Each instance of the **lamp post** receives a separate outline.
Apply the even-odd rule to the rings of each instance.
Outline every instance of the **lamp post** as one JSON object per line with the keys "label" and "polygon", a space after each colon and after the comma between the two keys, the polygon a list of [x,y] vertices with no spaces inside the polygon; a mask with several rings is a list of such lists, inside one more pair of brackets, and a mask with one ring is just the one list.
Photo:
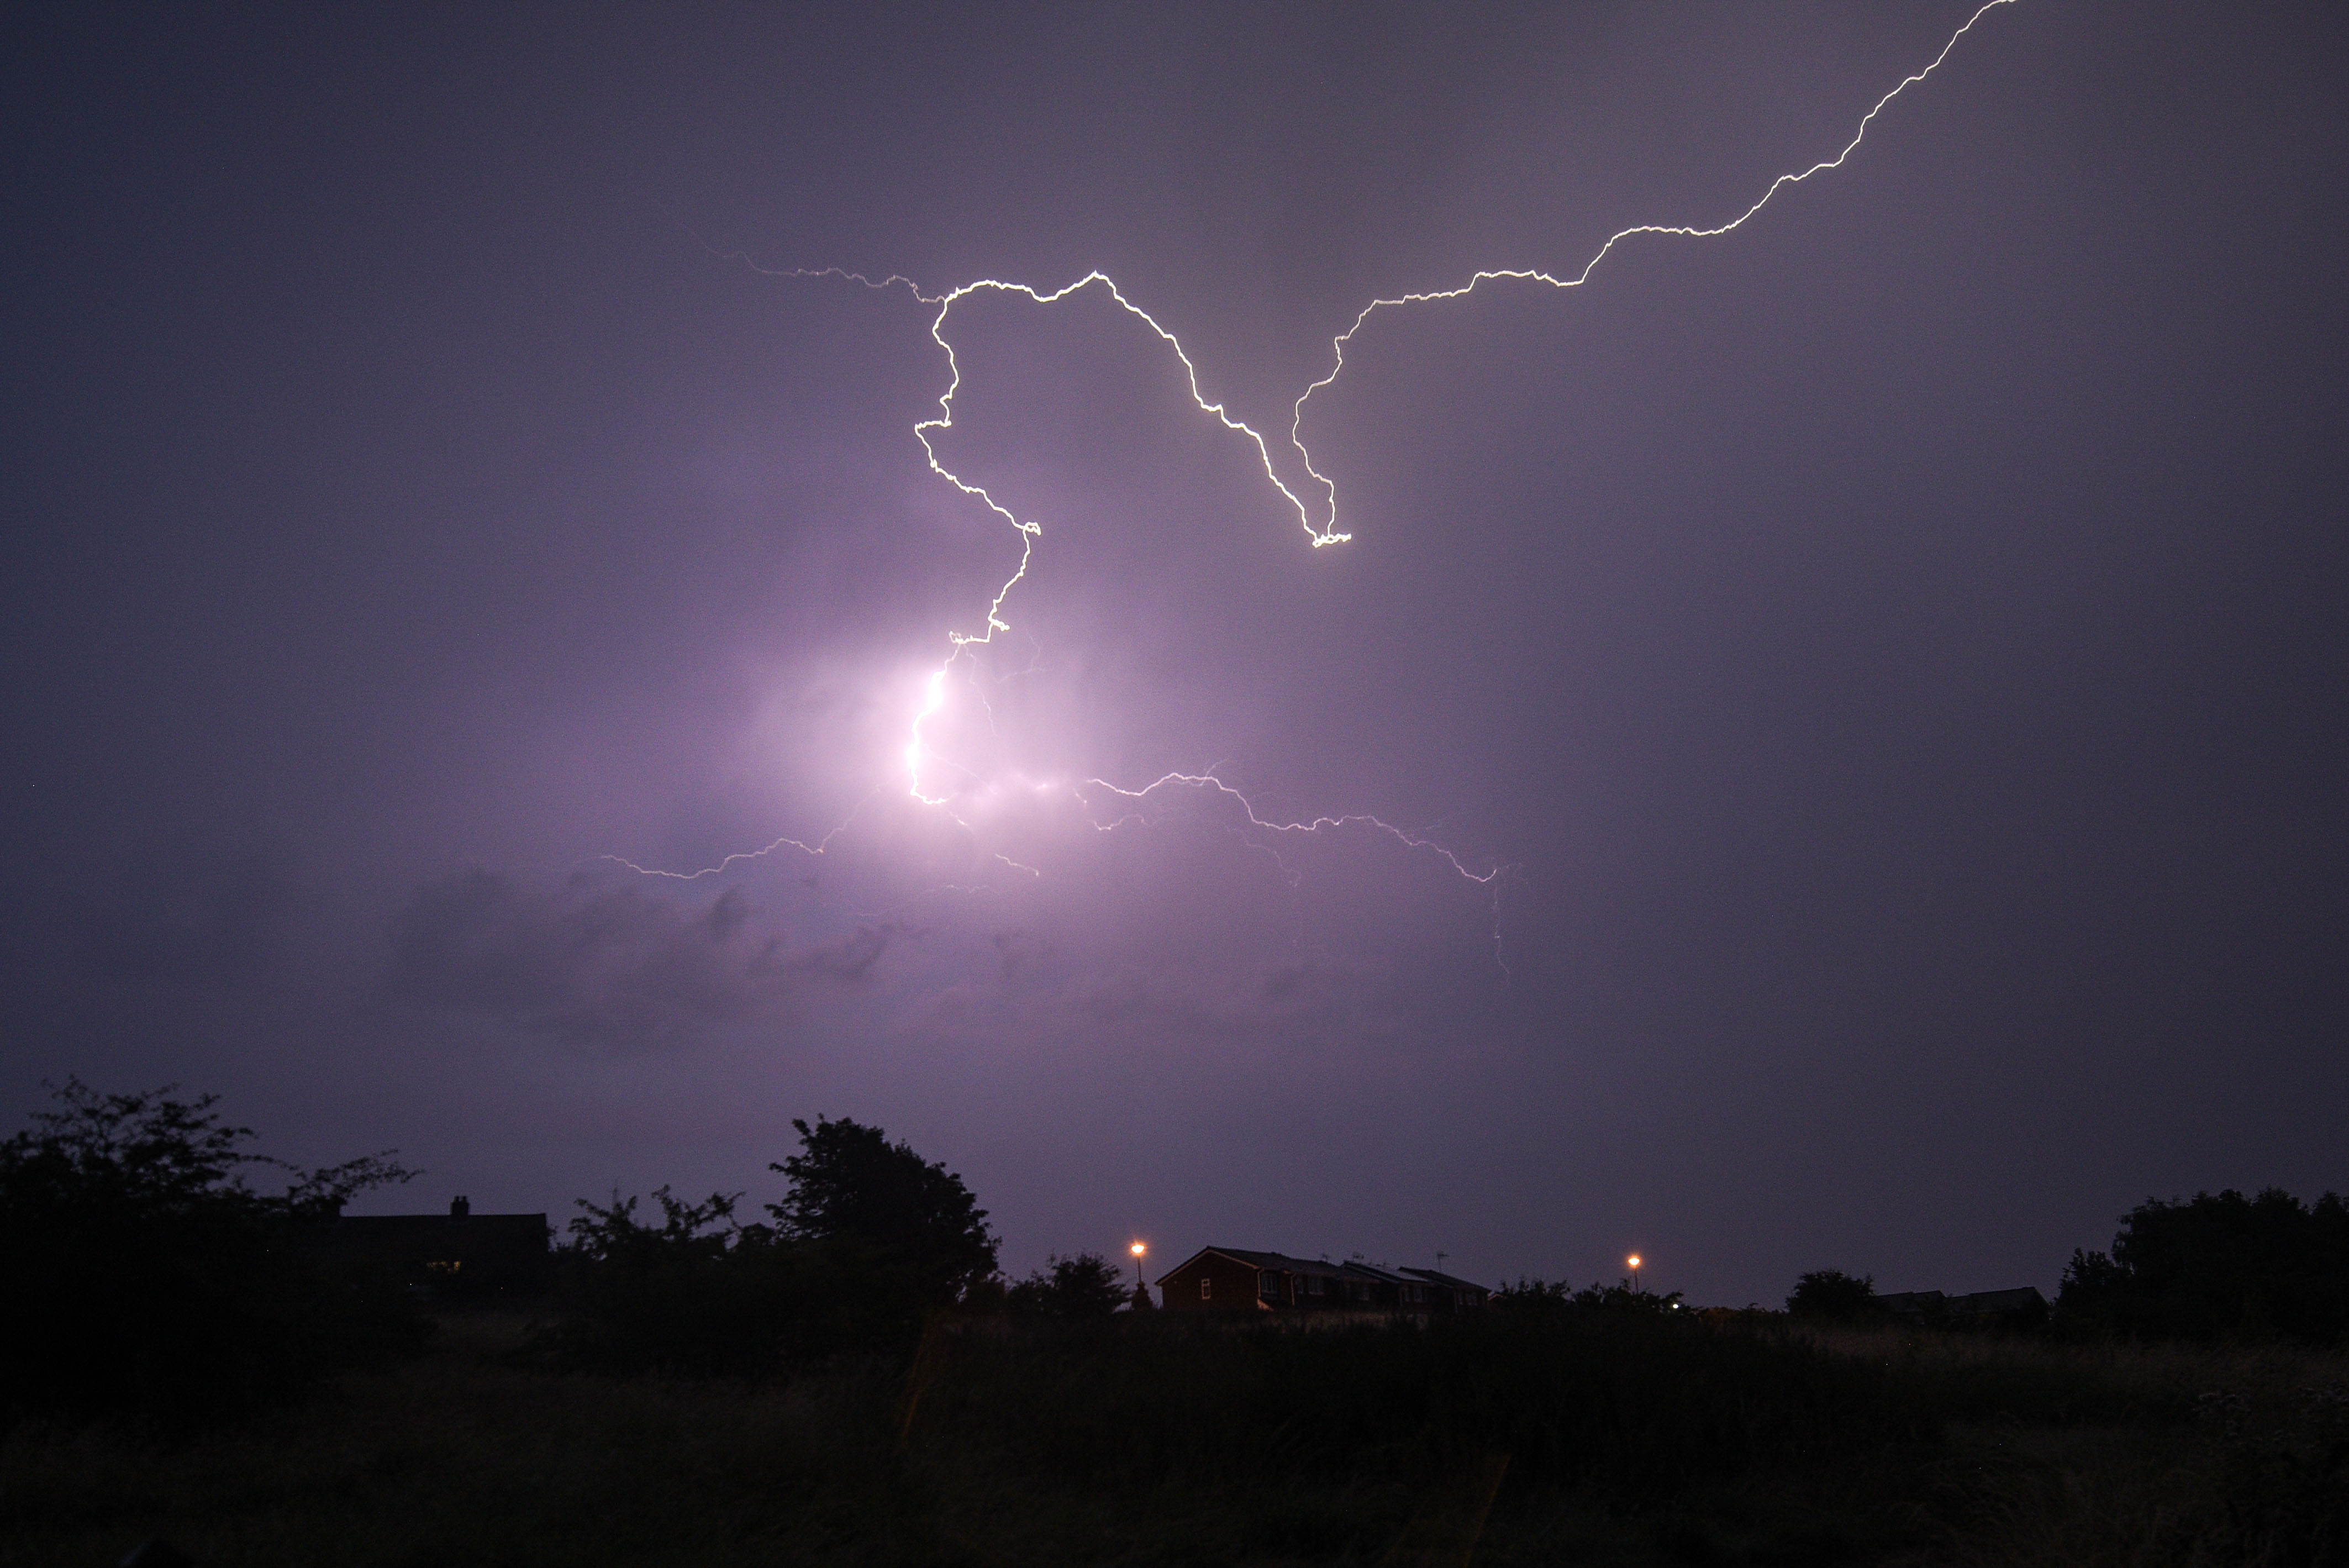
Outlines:
{"label": "lamp post", "polygon": [[1143,1276],[1143,1260],[1146,1251],[1145,1243],[1138,1240],[1132,1242],[1129,1249],[1135,1261],[1137,1272],[1137,1288],[1143,1288],[1147,1285]]}
{"label": "lamp post", "polygon": [[1631,1272],[1631,1285],[1636,1294],[1640,1289],[1639,1273],[1641,1264],[1641,1258],[1637,1253],[1628,1256],[1627,1262]]}

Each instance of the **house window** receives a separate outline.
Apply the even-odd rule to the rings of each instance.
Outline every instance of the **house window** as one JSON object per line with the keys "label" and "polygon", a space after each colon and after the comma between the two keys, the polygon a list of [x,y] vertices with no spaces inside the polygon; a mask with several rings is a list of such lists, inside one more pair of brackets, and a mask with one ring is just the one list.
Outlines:
{"label": "house window", "polygon": [[1200,1282],[1200,1298],[1204,1303],[1212,1300],[1212,1277],[1203,1276]]}
{"label": "house window", "polygon": [[1261,1271],[1259,1276],[1259,1295],[1268,1300],[1278,1299],[1279,1292],[1279,1282],[1278,1273],[1272,1271]]}

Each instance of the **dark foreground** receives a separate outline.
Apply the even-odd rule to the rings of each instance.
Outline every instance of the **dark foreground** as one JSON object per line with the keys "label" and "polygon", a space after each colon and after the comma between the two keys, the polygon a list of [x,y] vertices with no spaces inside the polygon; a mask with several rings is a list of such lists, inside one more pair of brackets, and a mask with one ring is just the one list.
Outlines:
{"label": "dark foreground", "polygon": [[2349,1358],[2338,1353],[2075,1347],[2027,1339],[1795,1335],[1777,1325],[1590,1321],[1338,1334],[1184,1333],[1164,1324],[976,1328],[933,1334],[914,1359],[843,1361],[771,1386],[556,1374],[516,1363],[522,1319],[483,1312],[446,1317],[429,1352],[393,1370],[346,1376],[297,1405],[187,1439],[20,1426],[0,1449],[0,1564],[105,1564],[159,1534],[203,1564],[1277,1563],[2324,1564],[2349,1563]]}

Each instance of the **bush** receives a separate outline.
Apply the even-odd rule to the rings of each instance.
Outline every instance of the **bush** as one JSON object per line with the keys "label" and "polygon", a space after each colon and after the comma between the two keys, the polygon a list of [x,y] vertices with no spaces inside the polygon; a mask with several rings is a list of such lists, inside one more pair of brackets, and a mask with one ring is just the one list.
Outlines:
{"label": "bush", "polygon": [[[245,1150],[251,1129],[223,1125],[212,1110],[217,1096],[176,1100],[171,1089],[104,1096],[74,1080],[52,1092],[60,1108],[35,1115],[30,1127],[0,1145],[0,1255],[9,1259],[15,1346],[0,1372],[0,1412],[71,1417],[136,1414],[181,1425],[285,1394],[323,1375],[414,1349],[430,1328],[396,1282],[336,1272],[319,1261],[314,1242],[355,1192],[410,1177],[383,1154],[311,1172]],[[282,1196],[253,1190],[243,1167],[273,1168],[291,1177]]]}
{"label": "bush", "polygon": [[662,1214],[658,1223],[637,1220],[635,1196],[599,1207],[583,1199],[558,1261],[562,1319],[533,1330],[530,1355],[555,1366],[626,1372],[656,1371],[758,1377],[833,1355],[910,1349],[931,1314],[993,1289],[996,1244],[961,1179],[871,1127],[820,1118],[814,1127],[797,1121],[803,1152],[771,1168],[792,1179],[786,1200],[767,1207],[776,1224],[738,1221],[739,1192],[687,1203],[665,1187],[652,1194]]}
{"label": "bush", "polygon": [[1050,1256],[1046,1269],[1034,1272],[1028,1278],[1008,1287],[1005,1308],[1013,1316],[1071,1322],[1108,1318],[1132,1299],[1118,1266],[1099,1253],[1081,1252],[1072,1257]]}
{"label": "bush", "polygon": [[1682,1292],[1659,1294],[1633,1289],[1628,1281],[1610,1287],[1597,1283],[1578,1292],[1566,1282],[1547,1282],[1522,1278],[1513,1286],[1504,1286],[1492,1295],[1487,1307],[1506,1316],[1544,1320],[1562,1314],[1578,1315],[1598,1311],[1653,1315],[1682,1314],[1685,1309]]}
{"label": "bush", "polygon": [[658,1225],[637,1221],[634,1196],[602,1208],[583,1200],[559,1262],[561,1320],[533,1327],[529,1355],[556,1366],[627,1373],[653,1372],[761,1376],[803,1362],[849,1352],[901,1348],[916,1340],[929,1306],[927,1282],[874,1250],[844,1237],[812,1243],[786,1241],[767,1227],[733,1221],[738,1195],[714,1194],[702,1203],[684,1203],[664,1187],[653,1193],[663,1217]]}

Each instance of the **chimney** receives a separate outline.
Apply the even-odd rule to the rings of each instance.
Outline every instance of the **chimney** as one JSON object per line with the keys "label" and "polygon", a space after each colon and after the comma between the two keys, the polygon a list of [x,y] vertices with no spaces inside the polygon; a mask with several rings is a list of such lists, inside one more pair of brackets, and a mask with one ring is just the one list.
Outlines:
{"label": "chimney", "polygon": [[467,1218],[470,1212],[470,1205],[468,1198],[464,1196],[457,1196],[450,1200],[450,1218],[456,1220],[461,1220]]}

